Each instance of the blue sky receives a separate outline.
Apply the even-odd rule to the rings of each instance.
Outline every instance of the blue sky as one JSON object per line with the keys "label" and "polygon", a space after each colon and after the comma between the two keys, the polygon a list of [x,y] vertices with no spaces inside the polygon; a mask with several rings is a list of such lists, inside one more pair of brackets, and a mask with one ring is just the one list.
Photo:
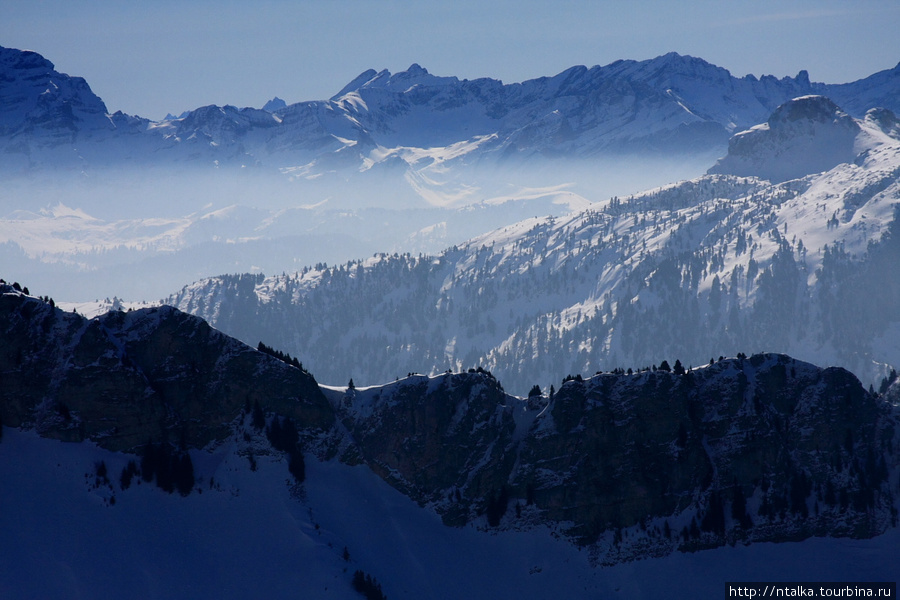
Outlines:
{"label": "blue sky", "polygon": [[0,26],[0,45],[37,51],[55,63],[59,71],[84,77],[110,109],[155,118],[208,104],[258,106],[276,95],[290,102],[328,98],[367,68],[401,71],[416,61],[434,74],[473,78],[489,76],[511,82],[557,73],[573,65],[607,64],[621,58],[644,60],[672,51],[698,56],[727,69],[737,76],[770,74],[783,77],[807,68],[812,80],[840,84],[895,66],[900,60],[900,3],[895,0],[781,0],[664,2],[555,0],[433,1],[429,0],[211,1],[31,0],[4,7]]}

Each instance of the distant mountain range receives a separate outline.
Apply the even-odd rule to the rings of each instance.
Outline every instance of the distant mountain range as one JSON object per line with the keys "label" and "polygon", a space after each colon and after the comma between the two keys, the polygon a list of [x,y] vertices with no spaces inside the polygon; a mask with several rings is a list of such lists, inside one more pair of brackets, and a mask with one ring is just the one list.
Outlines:
{"label": "distant mountain range", "polygon": [[51,62],[32,52],[0,47],[0,146],[3,170],[17,172],[56,168],[97,169],[110,166],[185,163],[208,167],[225,165],[282,169],[293,177],[310,177],[337,170],[358,171],[408,169],[424,173],[452,165],[493,164],[520,158],[581,157],[628,153],[705,153],[721,151],[732,134],[764,121],[776,107],[795,97],[813,94],[827,96],[857,119],[874,106],[900,112],[900,66],[845,85],[813,83],[804,70],[795,77],[733,77],[728,71],[697,58],[670,53],[644,62],[620,60],[605,66],[571,68],[555,76],[508,84],[492,79],[465,80],[435,76],[417,64],[397,74],[372,70],[362,73],[330,99],[285,105],[276,99],[261,109],[211,105],[159,122],[108,110],[83,79],[58,73]]}
{"label": "distant mountain range", "polygon": [[564,217],[532,218],[478,237],[433,256],[386,254],[330,267],[319,265],[279,276],[237,275],[203,279],[172,295],[167,302],[207,319],[215,326],[250,343],[264,339],[303,357],[323,381],[340,382],[351,376],[366,383],[384,382],[410,371],[436,372],[484,365],[522,395],[534,384],[545,386],[560,374],[649,366],[668,356],[694,365],[741,350],[779,349],[807,360],[846,366],[876,384],[900,358],[897,311],[900,284],[894,264],[900,255],[897,205],[900,198],[900,145],[896,118],[887,110],[870,110],[863,119],[853,119],[824,97],[807,95],[780,106],[766,123],[734,136],[728,154],[705,176],[622,198],[615,197]]}

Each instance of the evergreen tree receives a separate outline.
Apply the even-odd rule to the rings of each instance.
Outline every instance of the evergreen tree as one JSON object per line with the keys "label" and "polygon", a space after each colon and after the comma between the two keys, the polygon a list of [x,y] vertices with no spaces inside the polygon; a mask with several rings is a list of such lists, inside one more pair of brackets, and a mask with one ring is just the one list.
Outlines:
{"label": "evergreen tree", "polygon": [[812,489],[811,483],[803,471],[798,471],[792,475],[790,487],[790,509],[792,513],[801,515],[805,519],[808,515],[808,509],[806,501]]}
{"label": "evergreen tree", "polygon": [[507,486],[503,485],[496,497],[492,494],[487,503],[486,513],[488,525],[492,527],[497,527],[508,509],[509,494]]}
{"label": "evergreen tree", "polygon": [[713,491],[710,495],[707,511],[702,520],[700,526],[703,531],[713,532],[720,535],[725,533],[725,527],[724,507],[718,491]]}
{"label": "evergreen tree", "polygon": [[124,467],[120,476],[120,486],[123,491],[128,489],[130,487],[133,477],[138,473],[137,465],[134,460],[130,460],[126,466]]}
{"label": "evergreen tree", "polygon": [[188,452],[184,452],[180,457],[174,459],[174,481],[180,495],[185,496],[189,495],[193,488],[195,481],[194,471],[192,461]]}
{"label": "evergreen tree", "polygon": [[746,509],[746,500],[741,487],[735,479],[733,491],[732,510],[732,518],[739,523],[743,529],[747,529],[752,525],[752,521]]}
{"label": "evergreen tree", "polygon": [[262,409],[258,401],[259,400],[255,400],[253,405],[252,416],[251,424],[254,429],[258,431],[262,431],[265,426],[265,414]]}
{"label": "evergreen tree", "polygon": [[698,539],[700,536],[700,530],[697,524],[696,518],[692,516],[689,532],[691,539]]}
{"label": "evergreen tree", "polygon": [[676,439],[676,445],[680,448],[685,448],[687,444],[687,439],[688,433],[683,421],[679,425],[679,427]]}
{"label": "evergreen tree", "polygon": [[289,453],[289,462],[288,467],[289,471],[295,478],[298,483],[303,483],[305,479],[305,460],[302,451],[300,451],[299,447],[295,447],[295,451]]}
{"label": "evergreen tree", "polygon": [[353,575],[352,584],[354,589],[361,594],[368,600],[386,600],[386,597],[382,590],[381,586],[377,579],[368,574],[360,570],[356,570]]}
{"label": "evergreen tree", "polygon": [[175,475],[171,447],[166,443],[161,443],[157,448],[156,482],[158,487],[164,491],[171,494],[175,489]]}
{"label": "evergreen tree", "polygon": [[148,441],[144,448],[144,452],[141,461],[141,474],[144,481],[149,483],[153,481],[156,473],[157,463],[158,463],[156,449],[153,443]]}

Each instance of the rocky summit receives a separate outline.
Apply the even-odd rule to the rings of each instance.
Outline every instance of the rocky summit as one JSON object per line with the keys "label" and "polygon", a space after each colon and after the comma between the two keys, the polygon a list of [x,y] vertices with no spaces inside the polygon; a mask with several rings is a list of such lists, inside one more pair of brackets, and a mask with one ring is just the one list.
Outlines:
{"label": "rocky summit", "polygon": [[41,435],[71,441],[91,440],[108,449],[139,453],[165,442],[185,448],[203,448],[236,435],[248,411],[266,415],[271,427],[281,428],[290,416],[307,451],[365,466],[420,505],[439,514],[447,525],[510,529],[549,527],[590,549],[593,561],[604,564],[730,544],[804,539],[811,536],[874,537],[898,522],[893,493],[898,484],[897,382],[886,381],[881,393],[866,391],[854,375],[840,368],[822,368],[778,354],[738,355],[688,370],[678,361],[640,370],[570,376],[544,394],[536,386],[526,399],[510,396],[492,374],[480,368],[431,376],[411,374],[390,384],[361,388],[320,388],[299,363],[261,345],[258,351],[218,332],[199,319],[169,307],[110,313],[90,320],[55,308],[49,299],[31,297],[17,285],[0,287],[0,416],[4,425],[36,429]]}
{"label": "rocky summit", "polygon": [[729,142],[728,154],[710,169],[710,173],[726,173],[745,176],[753,175],[777,182],[800,178],[812,173],[826,171],[842,163],[851,163],[865,151],[896,140],[895,126],[896,118],[888,109],[875,109],[861,121],[855,120],[830,100],[822,96],[804,96],[792,100],[778,107],[766,122],[734,135]]}

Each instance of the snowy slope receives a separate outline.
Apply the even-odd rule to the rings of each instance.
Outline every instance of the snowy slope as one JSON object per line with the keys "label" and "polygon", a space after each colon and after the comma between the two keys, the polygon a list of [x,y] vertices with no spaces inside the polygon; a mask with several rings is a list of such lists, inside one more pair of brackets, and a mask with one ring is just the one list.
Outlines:
{"label": "snowy slope", "polygon": [[[72,444],[43,439],[32,433],[5,428],[0,450],[3,513],[2,528],[6,541],[0,562],[5,594],[18,598],[101,598],[108,597],[155,598],[228,598],[305,596],[355,598],[335,535],[316,530],[307,507],[292,496],[284,461],[260,457],[258,470],[251,473],[246,457],[236,455],[236,442],[229,442],[211,452],[195,451],[191,453],[201,475],[196,492],[185,498],[167,494],[151,484],[135,482],[123,492],[118,477],[132,456],[101,450],[91,444]],[[103,460],[110,472],[111,486],[95,487],[95,464]]]}
{"label": "snowy slope", "polygon": [[[721,596],[728,581],[894,581],[896,572],[893,554],[900,540],[897,528],[871,540],[812,538],[804,542],[730,547],[596,568],[590,565],[587,554],[542,529],[525,532],[484,532],[474,527],[450,528],[375,477],[368,469],[309,460],[303,496],[293,495],[283,461],[261,455],[254,473],[234,440],[209,451],[192,451],[203,491],[183,498],[144,483],[122,491],[115,476],[111,487],[92,488],[96,463],[102,460],[116,476],[131,457],[101,450],[90,444],[72,444],[39,438],[33,433],[4,428],[0,450],[1,497],[4,508],[0,521],[5,540],[0,569],[5,594],[19,598],[73,597],[82,598],[219,598],[276,597],[360,598],[349,585],[353,571],[360,569],[375,576],[389,599],[519,597],[536,599],[559,595],[574,598],[618,597],[633,598]],[[346,546],[351,561],[342,558]]]}

